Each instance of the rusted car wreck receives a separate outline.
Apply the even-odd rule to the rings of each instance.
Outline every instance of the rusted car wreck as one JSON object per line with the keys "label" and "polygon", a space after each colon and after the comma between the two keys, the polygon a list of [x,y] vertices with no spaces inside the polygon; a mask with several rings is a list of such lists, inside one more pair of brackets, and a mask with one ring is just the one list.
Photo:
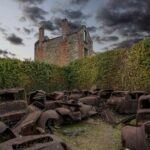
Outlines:
{"label": "rusted car wreck", "polygon": [[122,130],[122,144],[124,148],[127,148],[133,150],[149,150],[150,148],[150,95],[145,95],[147,96],[141,96],[138,101],[138,106],[136,120],[136,125],[132,126],[131,125],[125,126]]}
{"label": "rusted car wreck", "polygon": [[[67,102],[65,98],[64,100],[64,95],[66,95],[62,92],[55,92],[50,94],[40,90],[31,93],[28,98],[28,104],[32,104],[36,102],[40,103],[44,106],[47,111],[51,109],[51,111],[53,110],[57,119],[59,115],[59,119],[57,120],[49,119],[48,122],[49,126],[51,125],[49,124],[53,125],[57,122],[58,125],[63,124],[69,121],[69,122],[73,122],[80,121],[93,115],[97,114],[96,109],[93,107],[82,103],[76,100],[71,100],[70,99],[68,95]],[[79,96],[79,91],[75,91],[77,90],[73,91],[73,95],[72,96],[76,99],[75,97],[78,96],[80,97],[82,94],[82,92],[80,93],[81,95]]]}
{"label": "rusted car wreck", "polygon": [[138,104],[138,100],[140,96],[145,95],[147,95],[147,92],[141,91],[135,91],[131,92],[127,91],[114,91],[111,96],[107,101],[107,104],[110,109],[112,109],[121,114],[132,114],[136,113]]}
{"label": "rusted car wreck", "polygon": [[0,150],[40,150],[38,149],[43,150],[73,150],[73,149],[67,146],[62,140],[57,137],[53,135],[47,134],[36,135],[24,136],[16,136],[4,123],[0,122]]}
{"label": "rusted car wreck", "polygon": [[0,90],[0,120],[4,122],[10,126],[12,126],[14,124],[24,116],[27,112],[27,108],[26,93],[24,89],[22,88],[15,88],[11,89],[6,89]]}

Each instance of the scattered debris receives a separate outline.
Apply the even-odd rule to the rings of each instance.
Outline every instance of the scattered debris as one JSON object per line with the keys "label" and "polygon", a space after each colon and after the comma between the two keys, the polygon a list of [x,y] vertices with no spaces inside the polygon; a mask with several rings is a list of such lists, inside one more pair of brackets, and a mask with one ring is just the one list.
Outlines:
{"label": "scattered debris", "polygon": [[[65,143],[55,137],[52,133],[52,128],[59,126],[63,124],[69,124],[73,122],[78,122],[82,120],[87,119],[86,123],[96,125],[93,119],[89,119],[92,116],[98,115],[104,120],[114,126],[115,126],[121,123],[126,124],[136,117],[136,126],[125,126],[122,130],[122,143],[124,148],[132,149],[141,150],[143,144],[143,150],[147,150],[147,148],[150,148],[150,139],[149,141],[150,133],[150,96],[147,92],[141,91],[135,91],[131,92],[127,91],[120,91],[106,90],[94,89],[90,91],[86,90],[60,91],[56,91],[52,93],[47,93],[41,90],[34,91],[28,94],[28,100],[26,97],[25,89],[19,88],[14,89],[8,89],[0,90],[0,120],[4,122],[0,122],[0,149],[17,150],[23,150],[27,149],[40,150],[52,149],[65,150],[71,150]],[[79,128],[73,131],[65,130],[62,133],[66,135],[72,137],[78,136],[87,130]],[[116,113],[120,115],[124,114],[129,116],[122,119],[118,119]]]}
{"label": "scattered debris", "polygon": [[24,89],[22,88],[14,88],[12,89],[6,89],[0,90],[0,120],[6,123],[7,125],[12,126],[19,120],[27,113],[27,106],[26,93]]}
{"label": "scattered debris", "polygon": [[114,91],[111,96],[107,101],[107,104],[111,110],[111,108],[113,109],[117,112],[121,114],[132,114],[136,113],[138,102],[139,97],[143,95],[146,95],[147,93],[143,91],[136,91],[132,92],[126,91]]}
{"label": "scattered debris", "polygon": [[79,128],[73,131],[66,130],[62,131],[63,134],[71,137],[75,137],[80,135],[84,133],[85,133],[86,129],[87,128]]}

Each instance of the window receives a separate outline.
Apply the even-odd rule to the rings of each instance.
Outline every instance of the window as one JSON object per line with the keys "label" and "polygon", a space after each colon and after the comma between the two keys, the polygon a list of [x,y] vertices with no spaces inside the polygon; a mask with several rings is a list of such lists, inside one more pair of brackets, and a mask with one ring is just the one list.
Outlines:
{"label": "window", "polygon": [[83,38],[84,42],[86,42],[87,37],[87,33],[88,32],[84,31]]}
{"label": "window", "polygon": [[84,55],[85,57],[88,56],[88,49],[84,48]]}

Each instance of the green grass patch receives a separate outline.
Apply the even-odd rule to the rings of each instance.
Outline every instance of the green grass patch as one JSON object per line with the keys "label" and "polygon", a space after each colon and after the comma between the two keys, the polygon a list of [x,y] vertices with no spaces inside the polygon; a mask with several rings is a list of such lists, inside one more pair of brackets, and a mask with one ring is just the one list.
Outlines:
{"label": "green grass patch", "polygon": [[55,133],[57,135],[61,138],[69,145],[78,149],[79,150],[120,150],[121,148],[121,136],[120,132],[121,127],[114,128],[110,125],[104,122],[100,119],[88,119],[90,120],[79,122],[81,123],[66,126],[56,130]]}

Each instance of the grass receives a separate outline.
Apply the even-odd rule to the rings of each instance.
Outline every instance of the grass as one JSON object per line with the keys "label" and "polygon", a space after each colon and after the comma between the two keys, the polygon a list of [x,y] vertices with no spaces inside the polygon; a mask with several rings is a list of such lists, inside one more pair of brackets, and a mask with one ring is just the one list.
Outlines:
{"label": "grass", "polygon": [[[121,150],[121,136],[120,132],[121,126],[119,126],[116,128],[114,128],[110,125],[102,121],[101,119],[96,118],[94,119],[90,119],[86,121],[81,122],[77,124],[69,125],[56,130],[55,133],[57,135],[65,141],[69,146],[74,147],[79,150]],[[70,135],[73,134],[72,136]]]}

